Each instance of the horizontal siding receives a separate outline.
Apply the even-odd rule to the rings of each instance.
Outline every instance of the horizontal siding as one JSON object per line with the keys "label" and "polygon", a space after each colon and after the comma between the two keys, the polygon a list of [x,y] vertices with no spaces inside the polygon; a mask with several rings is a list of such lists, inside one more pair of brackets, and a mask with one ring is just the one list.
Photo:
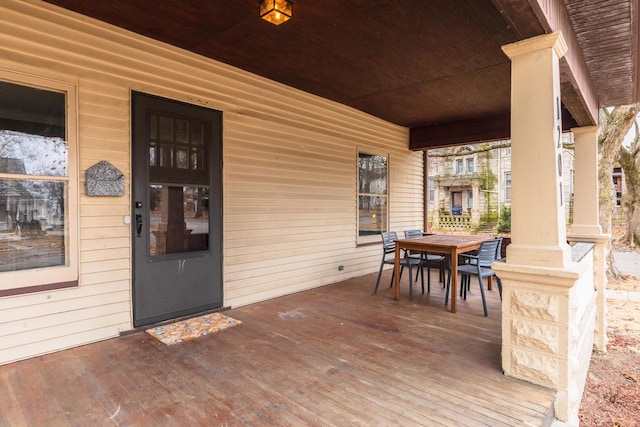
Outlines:
{"label": "horizontal siding", "polygon": [[[356,163],[358,150],[389,155],[391,229],[422,228],[423,218],[422,154],[408,152],[408,130],[327,100],[75,14],[42,2],[7,0],[0,5],[0,67],[78,83],[79,177],[79,248],[79,287],[0,299],[0,364],[110,337],[131,328],[131,229],[123,220],[130,212],[130,92],[134,90],[223,110],[224,210],[224,305],[230,307],[253,303],[377,271],[380,258],[380,245],[358,247],[356,243]],[[83,173],[99,160],[107,160],[125,174],[125,197],[86,197]]]}

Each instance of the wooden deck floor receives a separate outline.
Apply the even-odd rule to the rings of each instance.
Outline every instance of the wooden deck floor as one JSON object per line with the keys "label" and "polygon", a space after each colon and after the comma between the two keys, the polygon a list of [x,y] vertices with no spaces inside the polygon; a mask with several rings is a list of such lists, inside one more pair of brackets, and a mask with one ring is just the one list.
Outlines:
{"label": "wooden deck floor", "polygon": [[538,426],[548,424],[554,391],[503,376],[500,365],[500,308],[497,290],[489,292],[489,318],[484,318],[476,282],[468,301],[459,301],[458,313],[452,315],[443,305],[443,290],[432,282],[432,292],[424,297],[419,293],[409,302],[406,274],[401,284],[401,302],[393,301],[386,272],[381,292],[372,295],[375,274],[225,312],[244,324],[174,346],[167,346],[141,332],[0,367],[0,426],[437,426]]}

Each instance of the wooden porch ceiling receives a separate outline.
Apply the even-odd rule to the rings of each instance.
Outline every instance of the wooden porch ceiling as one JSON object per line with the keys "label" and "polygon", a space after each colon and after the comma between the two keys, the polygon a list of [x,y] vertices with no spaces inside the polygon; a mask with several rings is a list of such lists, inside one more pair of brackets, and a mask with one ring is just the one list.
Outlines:
{"label": "wooden porch ceiling", "polygon": [[572,58],[562,59],[561,72],[565,128],[596,124],[598,107],[619,105],[639,100],[637,69],[638,57],[638,21],[637,0],[406,0],[298,0],[294,5],[294,18],[278,27],[259,19],[257,0],[187,0],[171,2],[116,0],[97,2],[82,0],[46,0],[51,3],[257,74],[282,83],[341,103],[397,124],[411,128],[411,148],[415,149],[508,137],[510,106],[510,62],[500,49],[502,45],[561,29],[570,45],[578,47]]}

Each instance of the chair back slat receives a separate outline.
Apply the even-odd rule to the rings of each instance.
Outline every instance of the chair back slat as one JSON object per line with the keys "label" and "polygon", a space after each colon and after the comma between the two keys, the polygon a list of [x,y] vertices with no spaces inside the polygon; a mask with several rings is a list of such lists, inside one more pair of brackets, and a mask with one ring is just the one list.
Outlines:
{"label": "chair back slat", "polygon": [[496,249],[496,260],[498,260],[502,259],[502,251],[503,237],[496,237],[496,240],[499,240],[499,242]]}
{"label": "chair back slat", "polygon": [[383,243],[383,249],[385,253],[395,252],[395,242],[398,238],[397,234],[394,230],[389,232],[382,232],[381,235]]}
{"label": "chair back slat", "polygon": [[405,230],[404,232],[405,238],[410,239],[423,237],[422,231],[420,230]]}
{"label": "chair back slat", "polygon": [[493,262],[497,260],[497,254],[498,246],[500,245],[501,239],[496,239],[492,240],[483,241],[478,251],[478,264],[482,267],[489,267]]}

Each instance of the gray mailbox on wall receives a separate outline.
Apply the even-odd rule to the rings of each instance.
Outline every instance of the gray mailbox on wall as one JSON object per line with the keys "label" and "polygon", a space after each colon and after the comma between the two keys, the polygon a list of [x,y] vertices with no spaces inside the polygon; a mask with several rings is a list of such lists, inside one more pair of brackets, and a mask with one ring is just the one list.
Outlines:
{"label": "gray mailbox on wall", "polygon": [[86,186],[86,195],[91,196],[124,196],[124,174],[107,161],[101,161],[86,170],[85,174]]}

